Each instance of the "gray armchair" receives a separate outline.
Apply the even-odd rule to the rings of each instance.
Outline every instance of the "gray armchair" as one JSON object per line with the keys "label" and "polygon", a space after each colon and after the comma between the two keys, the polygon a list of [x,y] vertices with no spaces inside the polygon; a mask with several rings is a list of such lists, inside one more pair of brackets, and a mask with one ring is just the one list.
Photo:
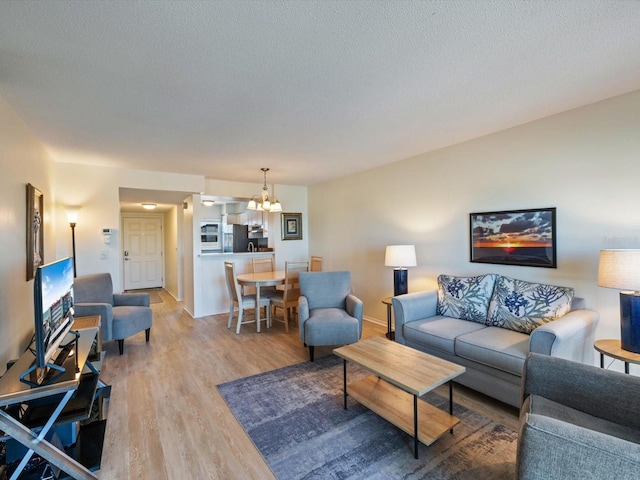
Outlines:
{"label": "gray armchair", "polygon": [[555,357],[532,353],[525,362],[522,389],[522,402],[517,452],[517,478],[523,480],[539,479],[543,480],[638,479],[640,472],[640,378]]}
{"label": "gray armchair", "polygon": [[119,354],[123,355],[124,345],[124,339],[145,329],[147,343],[150,337],[150,329],[152,325],[152,311],[150,307],[149,295],[146,293],[114,294],[111,276],[107,273],[76,277],[74,284],[74,306],[75,316],[101,315],[101,333],[103,341],[118,340]]}
{"label": "gray armchair", "polygon": [[357,342],[362,336],[363,302],[350,293],[351,283],[351,274],[346,270],[336,272],[299,272],[300,295],[298,302],[300,337],[305,346],[309,346],[310,360],[314,361],[314,346],[343,345]]}

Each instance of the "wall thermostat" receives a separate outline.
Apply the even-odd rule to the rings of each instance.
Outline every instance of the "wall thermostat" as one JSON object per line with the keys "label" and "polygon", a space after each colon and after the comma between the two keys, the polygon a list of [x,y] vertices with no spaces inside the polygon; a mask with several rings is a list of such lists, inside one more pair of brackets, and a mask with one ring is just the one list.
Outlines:
{"label": "wall thermostat", "polygon": [[103,228],[102,231],[102,233],[104,241],[105,244],[109,244],[111,240],[111,236],[113,229],[109,228]]}

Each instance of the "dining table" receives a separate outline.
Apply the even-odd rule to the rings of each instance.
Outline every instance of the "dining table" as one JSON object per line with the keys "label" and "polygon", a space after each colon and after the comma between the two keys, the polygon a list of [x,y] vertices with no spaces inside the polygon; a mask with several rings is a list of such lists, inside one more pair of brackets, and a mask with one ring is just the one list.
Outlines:
{"label": "dining table", "polygon": [[278,270],[274,271],[239,274],[236,279],[240,285],[247,286],[252,286],[256,288],[255,309],[255,315],[258,334],[260,331],[260,291],[261,287],[284,284],[285,278],[285,270]]}

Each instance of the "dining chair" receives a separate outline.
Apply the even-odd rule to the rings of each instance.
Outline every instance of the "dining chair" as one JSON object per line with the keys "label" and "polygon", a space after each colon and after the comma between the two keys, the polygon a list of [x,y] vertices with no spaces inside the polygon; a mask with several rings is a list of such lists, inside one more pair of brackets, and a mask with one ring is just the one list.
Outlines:
{"label": "dining chair", "polygon": [[298,299],[300,295],[299,276],[299,272],[305,272],[309,270],[309,262],[285,262],[285,282],[283,291],[278,291],[276,295],[270,297],[272,307],[283,309],[283,316],[281,320],[273,316],[273,320],[284,322],[286,332],[289,332],[289,313],[293,308],[297,312]]}
{"label": "dining chair", "polygon": [[322,271],[323,267],[322,263],[323,261],[322,256],[311,256],[310,259],[310,267],[309,271]]}
{"label": "dining chair", "polygon": [[[241,325],[257,322],[255,321],[256,294],[243,294],[236,276],[234,263],[224,261],[225,274],[230,300],[230,309],[228,323],[228,328],[231,328],[235,307],[238,311],[236,333],[239,334]],[[270,325],[270,299],[261,295],[259,307],[266,307],[266,319],[267,325]],[[254,309],[254,320],[243,320],[246,310]]]}
{"label": "dining chair", "polygon": [[[271,272],[275,270],[274,262],[274,258],[272,257],[258,258],[252,258],[252,273]],[[275,294],[275,286],[271,286],[267,287],[261,287],[261,296],[270,296]]]}

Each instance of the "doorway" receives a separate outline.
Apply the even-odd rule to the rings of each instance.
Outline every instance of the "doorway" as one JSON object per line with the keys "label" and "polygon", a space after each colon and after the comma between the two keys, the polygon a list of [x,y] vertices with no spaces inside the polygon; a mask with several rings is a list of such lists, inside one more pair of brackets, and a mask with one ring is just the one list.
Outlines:
{"label": "doorway", "polygon": [[123,252],[124,274],[124,290],[130,290],[163,287],[163,262],[162,241],[163,221],[162,217],[152,216],[124,216],[123,221]]}

